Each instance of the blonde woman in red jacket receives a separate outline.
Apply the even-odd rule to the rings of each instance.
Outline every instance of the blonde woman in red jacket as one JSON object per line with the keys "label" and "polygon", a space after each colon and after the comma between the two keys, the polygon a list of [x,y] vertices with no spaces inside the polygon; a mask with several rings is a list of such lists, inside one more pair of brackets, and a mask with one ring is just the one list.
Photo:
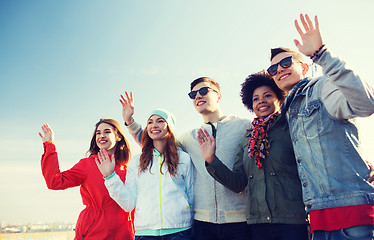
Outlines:
{"label": "blonde woman in red jacket", "polygon": [[86,207],[80,214],[76,226],[74,240],[83,239],[105,240],[114,239],[128,240],[134,239],[133,212],[129,213],[124,211],[109,195],[107,190],[104,184],[104,180],[96,164],[95,160],[100,149],[104,149],[108,152],[110,156],[115,156],[116,162],[115,171],[120,177],[122,181],[125,181],[127,166],[130,156],[130,150],[128,142],[119,123],[113,119],[100,119],[95,128],[91,141],[90,148],[88,152],[90,156],[82,159],[69,170],[61,172],[59,166],[58,158],[54,141],[54,133],[47,123],[42,126],[43,133],[38,133],[43,140],[44,152],[41,161],[42,172],[49,189],[58,190],[79,186],[83,203]]}

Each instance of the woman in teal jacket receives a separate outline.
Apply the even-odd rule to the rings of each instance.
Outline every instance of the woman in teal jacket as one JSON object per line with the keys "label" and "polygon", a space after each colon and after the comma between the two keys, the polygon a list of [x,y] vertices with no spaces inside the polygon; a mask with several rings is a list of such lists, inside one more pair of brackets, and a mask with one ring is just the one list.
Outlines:
{"label": "woman in teal jacket", "polygon": [[253,120],[251,128],[247,131],[237,150],[236,161],[232,170],[225,165],[214,155],[215,141],[206,131],[200,130],[198,139],[201,151],[205,159],[208,172],[219,182],[234,192],[243,192],[247,186],[248,196],[246,209],[247,219],[253,240],[263,239],[294,240],[308,239],[307,228],[308,224],[304,205],[302,199],[302,192],[286,118],[279,116],[279,110],[284,98],[284,94],[276,85],[271,77],[262,72],[249,76],[242,85],[241,95],[243,104],[251,111],[255,113],[257,117]]}

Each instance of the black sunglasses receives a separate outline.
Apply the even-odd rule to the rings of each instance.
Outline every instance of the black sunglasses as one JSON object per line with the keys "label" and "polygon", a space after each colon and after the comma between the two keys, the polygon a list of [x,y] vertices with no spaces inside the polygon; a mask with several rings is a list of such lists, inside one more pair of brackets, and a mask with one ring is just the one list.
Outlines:
{"label": "black sunglasses", "polygon": [[197,94],[198,91],[201,96],[207,95],[206,94],[210,91],[208,90],[212,90],[218,93],[215,89],[208,87],[203,87],[198,90],[192,91],[189,93],[188,94],[188,95],[191,99],[195,99]]}
{"label": "black sunglasses", "polygon": [[272,76],[276,75],[278,71],[278,65],[279,65],[284,68],[289,68],[292,64],[292,56],[288,56],[290,57],[287,57],[283,59],[279,62],[270,66],[267,70],[268,73]]}

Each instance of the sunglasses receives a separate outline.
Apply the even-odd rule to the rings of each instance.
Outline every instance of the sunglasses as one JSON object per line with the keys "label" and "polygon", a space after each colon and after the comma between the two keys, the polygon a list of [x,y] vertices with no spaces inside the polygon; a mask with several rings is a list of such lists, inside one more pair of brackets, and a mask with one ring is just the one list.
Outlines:
{"label": "sunglasses", "polygon": [[197,94],[198,91],[201,96],[207,95],[206,94],[210,91],[208,90],[212,90],[218,93],[215,89],[208,87],[203,87],[198,90],[192,91],[189,93],[188,94],[188,95],[191,99],[195,99]]}
{"label": "sunglasses", "polygon": [[271,76],[275,76],[277,73],[278,69],[278,65],[279,65],[283,68],[289,68],[292,64],[292,56],[288,56],[290,57],[287,57],[283,59],[279,62],[270,66],[267,70],[267,71]]}

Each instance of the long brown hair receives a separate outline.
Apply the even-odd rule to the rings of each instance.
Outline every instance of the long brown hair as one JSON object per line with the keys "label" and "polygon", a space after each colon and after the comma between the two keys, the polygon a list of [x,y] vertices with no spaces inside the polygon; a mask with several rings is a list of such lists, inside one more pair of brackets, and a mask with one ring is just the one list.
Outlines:
{"label": "long brown hair", "polygon": [[97,154],[100,150],[101,149],[97,146],[96,139],[96,132],[100,124],[105,123],[111,125],[113,128],[117,137],[121,140],[117,142],[114,153],[116,161],[116,164],[127,163],[130,159],[131,154],[130,150],[130,146],[128,140],[125,138],[123,129],[122,128],[118,121],[108,118],[103,118],[98,122],[96,123],[95,127],[88,152],[89,156]]}
{"label": "long brown hair", "polygon": [[[169,125],[167,125],[168,133],[165,137],[167,141],[166,146],[164,153],[164,157],[159,171],[163,174],[161,169],[164,163],[166,163],[168,168],[168,172],[169,172],[171,176],[175,176],[177,173],[177,168],[179,163],[178,146],[176,142],[175,137],[173,133],[170,129]],[[151,170],[153,163],[153,148],[154,150],[153,140],[149,136],[147,130],[147,126],[142,133],[142,152],[140,158],[139,173],[145,172],[148,167],[151,174]]]}

